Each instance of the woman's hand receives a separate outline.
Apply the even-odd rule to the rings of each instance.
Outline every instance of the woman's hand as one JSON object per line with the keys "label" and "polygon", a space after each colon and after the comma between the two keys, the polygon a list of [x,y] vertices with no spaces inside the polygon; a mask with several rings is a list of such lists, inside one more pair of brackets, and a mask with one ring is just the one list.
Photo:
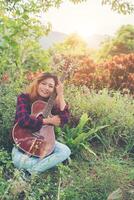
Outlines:
{"label": "woman's hand", "polygon": [[57,126],[59,126],[61,122],[60,117],[57,115],[43,119],[43,124],[46,125],[51,124]]}
{"label": "woman's hand", "polygon": [[58,86],[57,84],[56,89],[57,97],[63,96],[64,91],[63,86],[63,85],[59,79],[58,81]]}
{"label": "woman's hand", "polygon": [[59,79],[58,81],[58,85],[56,87],[57,97],[56,98],[56,102],[59,107],[61,111],[63,111],[66,105],[64,98],[64,93],[63,95],[64,92],[63,85]]}

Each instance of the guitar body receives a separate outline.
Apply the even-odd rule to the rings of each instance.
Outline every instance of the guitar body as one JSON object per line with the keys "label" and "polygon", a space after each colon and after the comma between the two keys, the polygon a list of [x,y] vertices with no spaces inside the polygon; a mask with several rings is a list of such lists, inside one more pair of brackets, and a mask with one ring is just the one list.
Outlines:
{"label": "guitar body", "polygon": [[[32,132],[32,130],[28,128],[21,128],[17,122],[14,126],[12,133],[12,136],[16,146],[26,153],[31,156],[42,157],[43,157],[47,156],[53,152],[55,145],[55,139],[54,126],[50,125],[45,125],[37,132]],[[31,112],[31,116],[38,117],[41,113],[42,115],[42,110],[43,110],[47,107],[47,103],[43,101],[40,100],[35,102],[32,105]]]}

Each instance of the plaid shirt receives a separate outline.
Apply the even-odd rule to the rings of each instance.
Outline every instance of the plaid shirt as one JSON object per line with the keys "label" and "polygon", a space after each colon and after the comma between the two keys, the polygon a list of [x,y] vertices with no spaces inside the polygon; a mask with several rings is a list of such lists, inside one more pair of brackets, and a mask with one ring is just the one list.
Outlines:
{"label": "plaid shirt", "polygon": [[[41,115],[36,118],[35,116],[31,116],[31,104],[30,99],[28,94],[25,94],[23,93],[19,95],[17,99],[16,113],[15,118],[15,123],[18,122],[19,126],[22,127],[26,127],[32,129],[33,132],[36,131],[40,130],[43,124],[43,116]],[[54,115],[58,115],[60,118],[61,122],[61,126],[65,126],[63,125],[68,122],[69,116],[69,112],[67,104],[62,112],[57,106],[53,106],[51,113]]]}

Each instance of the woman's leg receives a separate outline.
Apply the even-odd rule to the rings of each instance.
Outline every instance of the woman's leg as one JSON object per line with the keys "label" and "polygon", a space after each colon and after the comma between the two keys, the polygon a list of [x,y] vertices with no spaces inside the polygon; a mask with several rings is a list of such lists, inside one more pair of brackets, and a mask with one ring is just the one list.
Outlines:
{"label": "woman's leg", "polygon": [[16,167],[21,169],[21,168],[25,169],[31,173],[35,173],[42,172],[50,168],[51,168],[67,159],[70,156],[71,152],[69,148],[65,145],[61,143],[56,141],[54,152],[50,155],[41,160],[39,158],[33,157],[28,157],[26,156],[28,155],[24,154],[14,147],[12,152],[12,156],[13,162]]}

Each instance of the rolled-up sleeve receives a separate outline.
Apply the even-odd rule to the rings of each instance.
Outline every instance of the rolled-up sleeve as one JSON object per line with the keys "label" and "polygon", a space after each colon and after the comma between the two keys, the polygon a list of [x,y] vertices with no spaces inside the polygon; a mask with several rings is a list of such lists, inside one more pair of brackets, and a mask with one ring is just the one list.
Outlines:
{"label": "rolled-up sleeve", "polygon": [[40,130],[43,124],[43,116],[40,116],[36,118],[35,116],[30,115],[31,111],[31,108],[28,95],[24,94],[22,94],[18,96],[16,110],[16,123],[17,121],[20,127],[29,128],[33,130],[33,131],[37,131]]}

